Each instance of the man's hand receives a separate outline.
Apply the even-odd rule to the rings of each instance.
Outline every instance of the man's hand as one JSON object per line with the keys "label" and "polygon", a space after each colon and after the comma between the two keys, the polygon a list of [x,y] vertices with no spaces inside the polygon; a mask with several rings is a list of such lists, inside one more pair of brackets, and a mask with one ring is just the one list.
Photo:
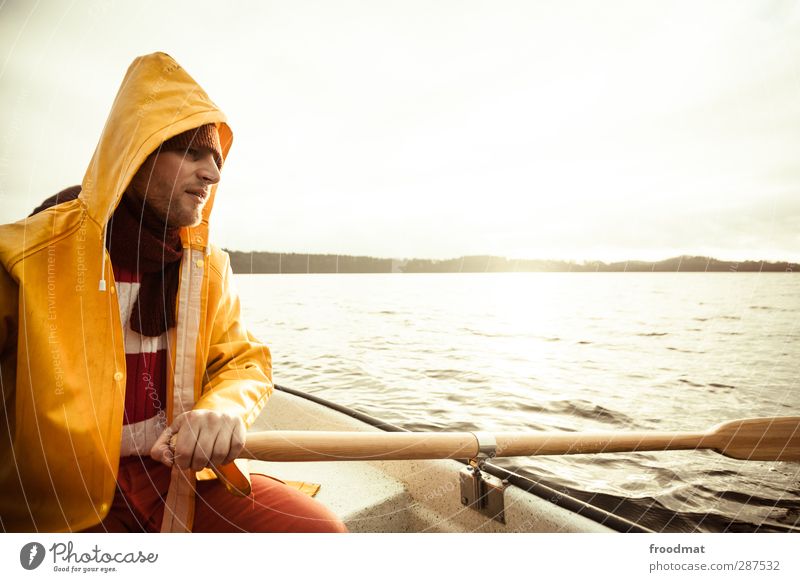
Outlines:
{"label": "man's hand", "polygon": [[[172,467],[173,461],[180,468],[198,471],[212,464],[217,466],[226,464],[236,459],[244,446],[246,430],[243,420],[239,416],[210,410],[193,410],[180,415],[176,418],[171,426],[164,430],[152,448],[150,454],[152,458]],[[174,454],[170,447],[170,441],[174,434],[176,438]]]}

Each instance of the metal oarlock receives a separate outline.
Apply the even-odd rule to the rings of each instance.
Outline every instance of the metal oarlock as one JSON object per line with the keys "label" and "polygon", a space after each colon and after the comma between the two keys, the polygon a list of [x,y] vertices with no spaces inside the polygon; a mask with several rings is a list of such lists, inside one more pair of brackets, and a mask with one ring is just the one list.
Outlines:
{"label": "metal oarlock", "polygon": [[506,483],[493,475],[486,473],[482,469],[486,461],[495,456],[497,446],[495,438],[492,434],[477,432],[473,434],[478,442],[478,455],[469,461],[470,465],[461,470],[459,474],[461,503],[478,511],[500,522],[505,524],[504,507],[504,491]]}

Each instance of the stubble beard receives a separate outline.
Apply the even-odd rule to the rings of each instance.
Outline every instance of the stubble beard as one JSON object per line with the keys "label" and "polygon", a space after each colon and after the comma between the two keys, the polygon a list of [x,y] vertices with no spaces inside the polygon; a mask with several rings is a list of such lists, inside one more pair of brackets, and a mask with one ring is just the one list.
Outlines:
{"label": "stubble beard", "polygon": [[[196,210],[184,209],[170,208],[170,214],[167,218],[167,225],[172,228],[190,227],[194,227],[202,223],[203,211],[205,204],[199,206]],[[173,213],[174,210],[179,210],[178,214]]]}

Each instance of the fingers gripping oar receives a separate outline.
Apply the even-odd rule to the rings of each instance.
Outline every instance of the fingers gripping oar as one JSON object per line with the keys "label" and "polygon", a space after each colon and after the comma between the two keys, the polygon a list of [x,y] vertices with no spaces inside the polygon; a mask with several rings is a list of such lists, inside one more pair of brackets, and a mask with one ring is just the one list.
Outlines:
{"label": "fingers gripping oar", "polygon": [[778,461],[800,461],[800,417],[775,417],[735,420],[720,424],[704,432],[612,432],[583,433],[555,432],[509,433],[433,432],[351,432],[273,431],[250,433],[240,457],[268,461],[320,461],[438,459],[446,458],[475,459],[480,452],[497,457],[624,452],[710,449],[728,457],[745,460]]}

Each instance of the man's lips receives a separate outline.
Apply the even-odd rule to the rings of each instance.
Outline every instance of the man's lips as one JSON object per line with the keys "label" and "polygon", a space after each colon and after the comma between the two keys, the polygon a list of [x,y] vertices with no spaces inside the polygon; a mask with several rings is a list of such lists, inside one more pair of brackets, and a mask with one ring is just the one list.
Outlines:
{"label": "man's lips", "polygon": [[195,190],[186,190],[187,193],[197,197],[201,199],[201,200],[205,200],[207,198],[208,194],[205,190],[201,189],[197,189]]}

